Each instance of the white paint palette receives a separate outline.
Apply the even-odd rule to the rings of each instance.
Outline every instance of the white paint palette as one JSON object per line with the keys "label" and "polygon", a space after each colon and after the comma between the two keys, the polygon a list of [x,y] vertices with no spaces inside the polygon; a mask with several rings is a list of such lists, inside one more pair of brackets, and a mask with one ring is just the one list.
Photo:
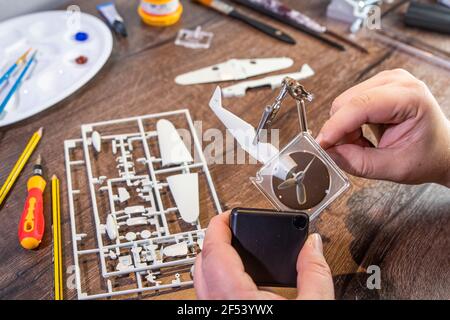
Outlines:
{"label": "white paint palette", "polygon": [[[113,44],[112,35],[108,27],[99,19],[91,15],[79,12],[75,18],[65,11],[47,11],[14,18],[0,23],[0,74],[2,74],[28,49],[38,50],[36,61],[18,90],[11,99],[5,109],[0,115],[0,127],[14,123],[34,115],[52,106],[69,96],[80,88],[96,75],[106,62],[111,54]],[[84,41],[77,41],[74,36],[78,32],[85,32],[89,37]],[[4,98],[10,87],[0,89],[0,101]],[[81,56],[87,57],[87,62],[79,65],[75,60]],[[10,86],[15,80],[17,74],[10,79]]]}

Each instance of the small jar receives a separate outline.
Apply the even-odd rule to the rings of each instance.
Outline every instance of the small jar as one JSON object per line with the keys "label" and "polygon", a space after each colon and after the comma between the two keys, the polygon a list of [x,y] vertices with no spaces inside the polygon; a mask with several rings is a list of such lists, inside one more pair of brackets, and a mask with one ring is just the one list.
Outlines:
{"label": "small jar", "polygon": [[142,0],[138,8],[138,13],[143,21],[145,23],[152,26],[160,26],[160,27],[173,25],[180,19],[183,9],[183,8],[179,0]]}

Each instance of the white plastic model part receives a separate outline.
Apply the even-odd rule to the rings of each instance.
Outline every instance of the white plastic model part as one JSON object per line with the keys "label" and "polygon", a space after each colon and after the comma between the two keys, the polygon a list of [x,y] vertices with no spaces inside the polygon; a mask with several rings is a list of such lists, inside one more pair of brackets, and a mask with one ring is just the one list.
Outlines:
{"label": "white plastic model part", "polygon": [[177,37],[175,41],[175,45],[182,46],[187,48],[196,49],[208,49],[210,46],[213,37],[213,33],[209,32],[202,31],[201,26],[199,26],[194,30],[184,29],[180,29],[178,33]]}
{"label": "white plastic model part", "polygon": [[189,173],[187,174],[182,174],[170,176],[167,179],[170,189],[176,204],[181,217],[185,222],[190,223],[195,223],[199,216],[199,198],[198,173]]}
{"label": "white plastic model part", "polygon": [[167,166],[193,162],[193,159],[191,155],[174,126],[169,120],[162,119],[157,122],[157,126],[158,138],[162,162],[162,166]]}
{"label": "white plastic model part", "polygon": [[287,77],[293,78],[295,80],[300,80],[305,79],[314,75],[314,71],[308,64],[304,64],[299,72],[294,73],[290,73],[272,76],[267,77],[260,79],[241,82],[239,83],[222,89],[222,93],[225,98],[234,97],[240,97],[245,96],[247,90],[249,89],[270,86],[271,90],[280,87],[283,79]]}
{"label": "white plastic model part", "polygon": [[126,207],[124,210],[125,214],[130,215],[136,213],[140,213],[145,212],[145,207],[141,205],[137,205],[139,206],[134,206]]}
{"label": "white plastic model part", "polygon": [[124,202],[130,199],[130,195],[126,188],[120,187],[118,189],[118,199],[120,202]]}
{"label": "white plastic model part", "polygon": [[116,222],[114,218],[110,213],[107,217],[106,228],[107,233],[108,237],[112,240],[116,239],[118,234],[118,227]]}
{"label": "white plastic model part", "polygon": [[173,245],[168,246],[163,248],[163,254],[168,257],[186,256],[188,253],[188,248],[187,243],[183,241],[183,242],[178,243]]}
{"label": "white plastic model part", "polygon": [[287,68],[293,65],[293,60],[286,57],[282,57],[280,58],[245,59],[232,59],[225,62],[207,67],[180,75],[175,78],[175,82],[180,85],[188,85],[206,83],[235,80],[240,80],[255,76],[280,70]]}
{"label": "white plastic model part", "polygon": [[197,243],[201,250],[203,250],[203,244],[204,240],[205,239],[201,238],[197,240]]}
{"label": "white plastic model part", "polygon": [[135,218],[130,218],[126,220],[126,224],[129,226],[143,225],[147,224],[147,217],[133,217]]}
{"label": "white plastic model part", "polygon": [[101,140],[102,140],[101,136],[98,131],[93,131],[92,134],[91,138],[92,140],[92,144],[96,152],[101,152]]}
{"label": "white plastic model part", "polygon": [[137,237],[135,233],[133,232],[128,232],[125,237],[126,239],[126,240],[130,241],[134,241],[136,238]]}
{"label": "white plastic model part", "polygon": [[256,133],[255,128],[248,123],[222,107],[221,87],[217,87],[210,101],[209,105],[216,115],[235,138],[241,147],[243,149],[247,152],[254,158],[260,162],[265,163],[278,154],[278,149],[269,143],[260,142],[256,144],[252,144]]}
{"label": "white plastic model part", "polygon": [[140,237],[143,239],[147,239],[151,237],[151,232],[148,230],[144,230],[140,233]]}

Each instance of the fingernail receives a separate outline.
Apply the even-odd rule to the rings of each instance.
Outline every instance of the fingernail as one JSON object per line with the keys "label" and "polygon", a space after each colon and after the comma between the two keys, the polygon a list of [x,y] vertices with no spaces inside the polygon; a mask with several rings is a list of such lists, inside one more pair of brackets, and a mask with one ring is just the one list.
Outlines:
{"label": "fingernail", "polygon": [[315,138],[317,139],[315,139],[318,144],[321,145],[323,141],[323,135],[322,133],[318,133],[320,134]]}
{"label": "fingernail", "polygon": [[322,255],[323,253],[323,245],[321,237],[318,233],[315,233],[311,235],[311,244],[315,250],[319,251]]}

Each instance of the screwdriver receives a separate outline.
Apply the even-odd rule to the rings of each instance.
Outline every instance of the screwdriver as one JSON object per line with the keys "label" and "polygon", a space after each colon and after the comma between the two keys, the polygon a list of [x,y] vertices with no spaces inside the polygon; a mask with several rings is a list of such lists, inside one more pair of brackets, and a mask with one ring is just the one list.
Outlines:
{"label": "screwdriver", "polygon": [[46,182],[42,176],[43,172],[41,161],[41,156],[39,155],[33,168],[33,175],[28,179],[27,186],[28,194],[23,212],[20,221],[18,231],[19,240],[22,247],[30,250],[38,247],[42,239],[45,227],[43,209],[43,194],[46,184]]}

